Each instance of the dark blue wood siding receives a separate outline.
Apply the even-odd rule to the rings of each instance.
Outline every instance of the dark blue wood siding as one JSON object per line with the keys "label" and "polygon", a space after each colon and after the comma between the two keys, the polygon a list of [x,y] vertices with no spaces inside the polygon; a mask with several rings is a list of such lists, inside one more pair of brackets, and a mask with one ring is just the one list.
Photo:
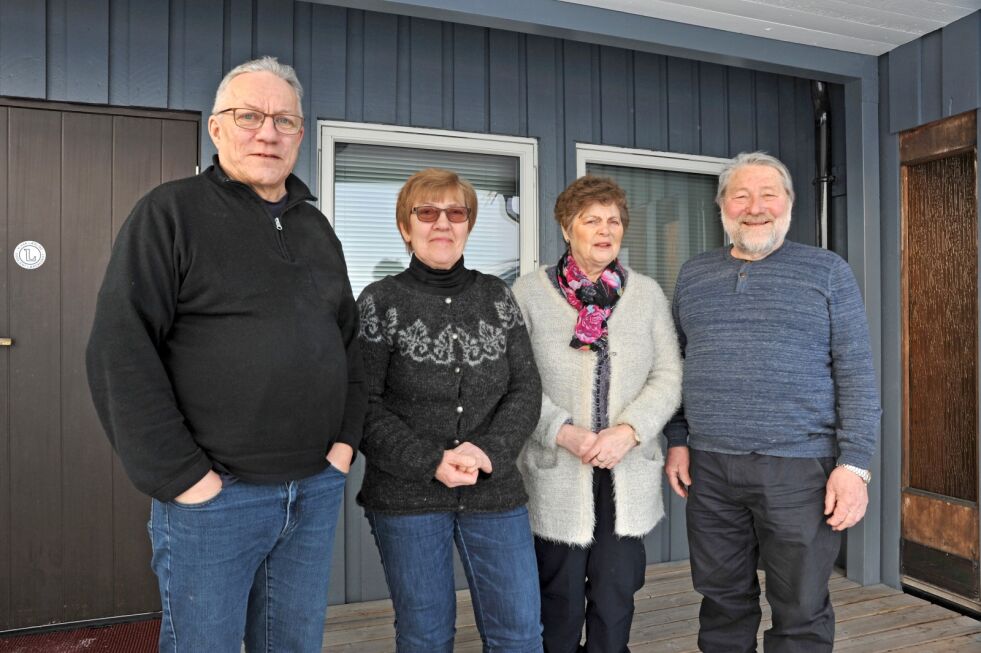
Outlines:
{"label": "dark blue wood siding", "polygon": [[[525,136],[539,138],[543,261],[555,257],[561,244],[548,218],[555,196],[575,175],[575,142],[720,156],[759,147],[785,159],[798,181],[798,193],[810,194],[813,171],[811,112],[805,80],[617,48],[457,24],[284,0],[46,0],[0,0],[0,95],[208,112],[221,75],[246,58],[270,53],[295,66],[306,91],[307,138],[296,170],[299,176],[316,187],[315,119],[334,119]],[[916,80],[955,80],[971,72],[972,85],[944,81],[945,101],[931,99],[937,111],[969,106],[976,101],[978,56],[962,56],[940,47],[941,36],[969,43],[977,55],[979,22],[976,14],[896,53],[912,74],[894,77],[905,95],[912,86],[928,90]],[[897,124],[909,124],[931,114],[929,102],[891,103]],[[810,203],[798,202],[796,235],[809,241]],[[207,165],[214,148],[202,132],[202,163]]]}
{"label": "dark blue wood siding", "polygon": [[886,83],[889,114],[884,126],[887,132],[893,134],[981,106],[981,12],[976,12],[945,27],[899,47],[884,56],[888,61]]}
{"label": "dark blue wood siding", "polygon": [[[295,172],[313,187],[317,187],[316,119],[328,119],[493,133],[536,138],[539,150],[540,255],[543,262],[555,260],[562,248],[560,231],[550,217],[556,196],[576,175],[576,142],[726,157],[744,150],[763,149],[784,159],[795,176],[798,196],[792,235],[805,242],[813,242],[813,119],[808,80],[569,40],[287,0],[0,0],[0,95],[67,101],[210,112],[215,88],[226,70],[250,57],[271,54],[295,66],[305,89],[306,138]],[[978,20],[976,15],[916,44],[896,50],[890,100],[893,130],[976,104],[978,63]],[[686,557],[682,501],[670,500],[670,517],[649,540],[652,561]],[[377,570],[351,563],[358,549],[374,552],[348,524],[348,585],[378,583]],[[953,36],[969,42],[968,56],[952,56],[940,41]],[[205,131],[201,136],[203,166],[209,163],[213,149]],[[961,86],[953,81],[968,73],[975,82]],[[915,103],[905,97],[915,90],[924,95]],[[348,589],[348,600],[368,596]],[[843,155],[835,174],[844,178]],[[839,191],[835,206],[846,205]],[[946,100],[939,101],[941,79]]]}

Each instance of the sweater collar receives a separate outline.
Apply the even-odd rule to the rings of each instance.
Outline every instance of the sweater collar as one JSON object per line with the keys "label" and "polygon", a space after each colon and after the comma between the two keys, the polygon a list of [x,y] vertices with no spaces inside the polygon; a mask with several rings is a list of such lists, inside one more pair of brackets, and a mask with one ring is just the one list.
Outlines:
{"label": "sweater collar", "polygon": [[462,256],[451,268],[443,270],[430,267],[425,264],[416,257],[412,255],[408,268],[404,271],[398,274],[396,278],[400,281],[425,292],[442,296],[453,296],[462,292],[471,286],[476,279],[475,271],[464,267],[464,260]]}

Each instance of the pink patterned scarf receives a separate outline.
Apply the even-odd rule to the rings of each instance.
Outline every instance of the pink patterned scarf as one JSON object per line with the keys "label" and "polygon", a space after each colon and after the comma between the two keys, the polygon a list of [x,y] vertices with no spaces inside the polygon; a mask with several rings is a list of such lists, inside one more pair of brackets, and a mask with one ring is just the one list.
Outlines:
{"label": "pink patterned scarf", "polygon": [[568,251],[561,256],[556,268],[556,275],[559,287],[569,304],[579,312],[578,318],[570,345],[573,349],[588,350],[597,350],[606,348],[608,332],[607,321],[623,291],[625,283],[625,271],[616,258],[605,268],[595,283],[584,274]]}

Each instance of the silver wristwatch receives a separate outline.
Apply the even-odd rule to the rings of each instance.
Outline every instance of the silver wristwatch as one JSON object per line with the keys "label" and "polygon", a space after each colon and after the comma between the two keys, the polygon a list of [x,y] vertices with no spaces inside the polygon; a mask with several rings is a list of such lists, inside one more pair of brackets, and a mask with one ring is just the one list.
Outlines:
{"label": "silver wristwatch", "polygon": [[869,484],[871,480],[871,472],[868,470],[860,468],[854,465],[848,464],[839,464],[838,467],[841,467],[855,474],[861,478],[866,484]]}

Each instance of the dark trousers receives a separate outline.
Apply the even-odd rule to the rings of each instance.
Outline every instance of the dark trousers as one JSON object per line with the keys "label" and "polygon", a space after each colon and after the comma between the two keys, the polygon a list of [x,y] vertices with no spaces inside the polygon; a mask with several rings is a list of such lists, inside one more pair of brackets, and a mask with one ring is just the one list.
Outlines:
{"label": "dark trousers", "polygon": [[[612,477],[610,470],[594,469],[593,485],[596,519],[593,542],[587,549],[534,538],[541,590],[544,649],[546,653],[574,653],[581,650],[590,653],[621,653],[629,651],[627,647],[634,608],[633,595],[643,586],[646,561],[646,554],[642,539],[633,537],[617,537],[614,533],[614,510]],[[579,647],[584,622],[586,627],[586,645]]]}
{"label": "dark trousers", "polygon": [[755,454],[731,455],[691,450],[691,485],[687,502],[687,523],[694,588],[703,595],[700,613],[699,648],[707,653],[755,653],[761,614],[757,573],[758,561],[765,573],[766,595],[772,611],[772,627],[764,633],[764,648],[767,653],[818,653],[832,650],[834,635],[834,616],[827,584],[839,549],[841,537],[826,524],[823,509],[827,478],[834,466],[834,459],[784,458]]}

